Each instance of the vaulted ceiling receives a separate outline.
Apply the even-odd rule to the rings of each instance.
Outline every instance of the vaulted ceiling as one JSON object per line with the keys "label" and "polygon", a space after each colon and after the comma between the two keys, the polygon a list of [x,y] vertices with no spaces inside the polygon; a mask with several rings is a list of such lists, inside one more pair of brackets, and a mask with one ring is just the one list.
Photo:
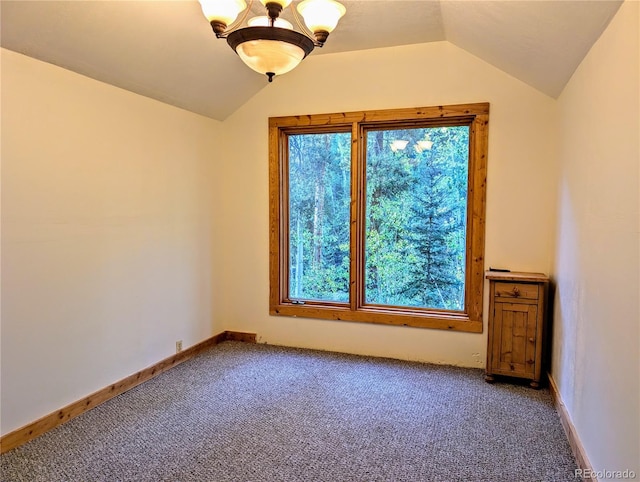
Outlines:
{"label": "vaulted ceiling", "polygon": [[[156,1],[28,1],[1,0],[1,46],[113,85],[222,121],[262,88],[268,88],[267,79],[247,68],[223,40],[216,39],[196,0]],[[619,8],[623,0],[520,0],[487,1],[483,0],[428,0],[416,1],[394,0],[341,0],[348,10],[324,48],[315,50],[311,56],[341,52],[446,40],[475,55],[552,97],[558,96],[576,68]],[[263,6],[256,0],[252,7],[257,16],[263,14]]]}

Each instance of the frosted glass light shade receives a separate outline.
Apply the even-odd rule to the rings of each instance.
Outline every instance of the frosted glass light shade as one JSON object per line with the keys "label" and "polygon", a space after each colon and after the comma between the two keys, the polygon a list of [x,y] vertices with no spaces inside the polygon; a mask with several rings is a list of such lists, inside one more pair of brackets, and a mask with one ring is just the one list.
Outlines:
{"label": "frosted glass light shade", "polygon": [[346,12],[346,8],[341,4],[333,0],[303,0],[297,7],[305,22],[310,31],[314,33],[319,32],[332,32],[336,27],[339,20]]}
{"label": "frosted glass light shade", "polygon": [[203,13],[209,22],[215,21],[229,26],[247,6],[245,0],[199,0]]}
{"label": "frosted glass light shade", "polygon": [[290,5],[292,1],[293,0],[260,0],[265,7],[267,3],[276,3],[282,6],[283,9]]}
{"label": "frosted glass light shade", "polygon": [[253,40],[239,44],[236,51],[245,64],[255,71],[263,74],[272,73],[276,75],[280,75],[289,72],[299,65],[306,55],[302,48],[286,42],[274,40]]}
{"label": "frosted glass light shade", "polygon": [[[260,16],[251,18],[248,22],[248,25],[252,27],[257,26],[261,26],[266,27],[271,26],[271,19],[266,16]],[[274,27],[290,29],[291,31],[293,28],[292,24],[286,20],[279,17],[275,19]]]}
{"label": "frosted glass light shade", "polygon": [[396,152],[399,150],[404,150],[408,144],[408,140],[395,140],[390,142],[391,151]]}
{"label": "frosted glass light shade", "polygon": [[417,142],[417,145],[420,147],[421,151],[425,150],[429,150],[432,148],[433,144],[433,142],[429,140],[422,140]]}
{"label": "frosted glass light shade", "polygon": [[288,72],[296,67],[314,48],[314,43],[309,37],[293,30],[276,27],[252,26],[236,30],[228,35],[227,42],[247,66],[256,71],[267,75],[270,82],[273,76]]}

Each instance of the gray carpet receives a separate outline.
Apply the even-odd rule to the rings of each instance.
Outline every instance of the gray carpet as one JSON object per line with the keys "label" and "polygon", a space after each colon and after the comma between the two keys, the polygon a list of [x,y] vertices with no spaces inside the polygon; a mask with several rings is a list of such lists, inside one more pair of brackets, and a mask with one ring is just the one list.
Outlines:
{"label": "gray carpet", "polygon": [[573,473],[576,466],[548,391],[504,384],[486,385],[479,370],[440,366],[234,342],[226,342],[0,457],[3,481],[359,481],[575,481]]}

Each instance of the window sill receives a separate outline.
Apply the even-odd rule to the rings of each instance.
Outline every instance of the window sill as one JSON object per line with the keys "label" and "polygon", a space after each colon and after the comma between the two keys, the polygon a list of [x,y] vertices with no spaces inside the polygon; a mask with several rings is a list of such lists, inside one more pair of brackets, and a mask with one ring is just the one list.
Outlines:
{"label": "window sill", "polygon": [[341,321],[360,322],[445,330],[478,333],[483,333],[483,324],[481,320],[471,320],[466,314],[456,313],[430,313],[418,314],[414,312],[390,311],[378,308],[365,307],[352,312],[348,307],[343,308],[333,307],[329,308],[316,305],[306,305],[280,304],[270,308],[270,315]]}

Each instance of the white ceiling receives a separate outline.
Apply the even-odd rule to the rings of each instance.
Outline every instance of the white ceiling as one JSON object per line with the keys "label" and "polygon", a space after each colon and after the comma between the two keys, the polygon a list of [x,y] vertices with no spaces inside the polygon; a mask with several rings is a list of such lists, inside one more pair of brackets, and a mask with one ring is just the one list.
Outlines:
{"label": "white ceiling", "polygon": [[[1,0],[1,46],[117,86],[222,121],[261,89],[268,86],[267,79],[247,68],[223,40],[216,39],[196,0],[154,1],[105,1],[85,0],[55,1]],[[447,40],[554,98],[559,94],[575,69],[621,5],[622,0],[504,0],[496,1],[474,0],[342,0],[347,12],[323,49],[316,49],[311,55]],[[256,14],[264,14],[261,4],[256,0],[253,7]]]}

